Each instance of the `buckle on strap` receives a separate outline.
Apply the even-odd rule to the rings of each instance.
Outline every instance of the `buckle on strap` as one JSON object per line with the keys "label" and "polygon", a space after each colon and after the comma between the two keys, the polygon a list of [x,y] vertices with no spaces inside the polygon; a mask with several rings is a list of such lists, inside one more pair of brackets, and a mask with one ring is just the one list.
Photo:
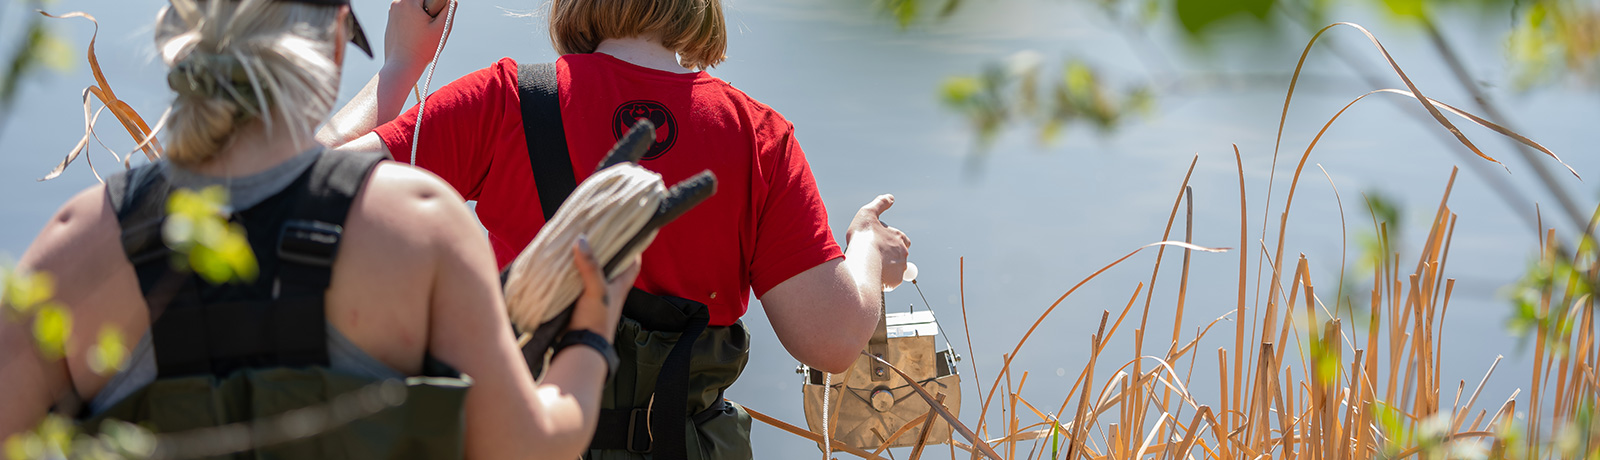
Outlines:
{"label": "buckle on strap", "polygon": [[649,422],[650,408],[636,408],[630,411],[625,448],[629,453],[640,454],[646,454],[650,453],[653,443],[652,435],[650,431]]}
{"label": "buckle on strap", "polygon": [[280,260],[317,267],[331,267],[337,252],[342,233],[342,226],[324,222],[296,219],[285,222],[279,236],[277,247],[277,254]]}

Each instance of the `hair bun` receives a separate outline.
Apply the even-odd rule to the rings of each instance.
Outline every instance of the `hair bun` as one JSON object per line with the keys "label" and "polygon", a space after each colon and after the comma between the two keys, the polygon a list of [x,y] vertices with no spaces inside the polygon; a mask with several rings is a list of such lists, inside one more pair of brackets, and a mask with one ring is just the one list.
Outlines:
{"label": "hair bun", "polygon": [[254,88],[250,83],[249,73],[242,62],[232,55],[210,53],[195,51],[173,65],[167,76],[167,85],[181,96],[208,99],[228,98],[239,103],[246,113],[257,113],[259,106]]}

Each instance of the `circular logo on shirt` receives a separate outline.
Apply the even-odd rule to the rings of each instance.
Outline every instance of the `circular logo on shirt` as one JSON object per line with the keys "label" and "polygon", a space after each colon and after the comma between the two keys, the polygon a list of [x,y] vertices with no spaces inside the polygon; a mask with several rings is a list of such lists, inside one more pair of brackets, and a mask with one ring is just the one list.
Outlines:
{"label": "circular logo on shirt", "polygon": [[654,142],[644,155],[642,160],[651,160],[661,157],[674,145],[678,131],[675,119],[666,106],[658,102],[646,100],[634,100],[620,104],[614,113],[612,124],[614,138],[619,139],[640,119],[648,119],[655,125],[655,138]]}

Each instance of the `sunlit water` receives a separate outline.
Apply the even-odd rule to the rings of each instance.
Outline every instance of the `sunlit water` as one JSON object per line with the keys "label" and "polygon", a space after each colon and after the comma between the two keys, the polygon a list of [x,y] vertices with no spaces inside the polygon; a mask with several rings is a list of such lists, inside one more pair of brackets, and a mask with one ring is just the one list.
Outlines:
{"label": "sunlit water", "polygon": [[[1193,177],[1196,243],[1250,252],[1250,305],[1256,305],[1255,266],[1263,253],[1261,232],[1276,124],[1300,42],[1281,47],[1243,45],[1217,54],[1192,54],[1171,37],[1155,33],[1157,63],[1133,58],[1144,52],[1093,10],[1062,1],[1026,0],[970,4],[952,21],[902,32],[855,0],[729,2],[730,60],[712,72],[785,114],[795,125],[838,231],[859,207],[878,193],[896,193],[898,203],[883,219],[911,235],[920,286],[965,360],[963,419],[976,422],[979,401],[969,365],[975,359],[985,392],[1007,354],[1039,314],[1078,281],[1138,246],[1159,240],[1191,158],[1200,155]],[[1373,100],[1357,105],[1325,135],[1302,177],[1289,222],[1286,260],[1305,253],[1324,301],[1336,290],[1341,249],[1358,232],[1371,226],[1359,192],[1378,189],[1403,203],[1402,265],[1411,265],[1451,170],[1466,150],[1439,142],[1438,126],[1419,122],[1417,105]],[[1169,83],[1152,117],[1130,122],[1110,136],[1075,126],[1056,145],[1037,142],[1032,127],[1007,133],[980,159],[968,125],[937,103],[939,82],[1022,49],[1038,50],[1050,61],[1080,56],[1129,81],[1156,79]],[[1446,275],[1458,279],[1444,333],[1446,388],[1466,379],[1469,392],[1497,354],[1507,354],[1478,407],[1496,406],[1516,388],[1529,388],[1526,353],[1503,331],[1508,309],[1502,288],[1521,273],[1536,246],[1536,235],[1472,173],[1462,170],[1450,206],[1459,216]],[[73,72],[33,77],[0,135],[0,253],[20,255],[56,206],[95,180],[82,160],[57,181],[36,183],[82,135],[79,93],[92,79],[81,63]],[[1045,411],[1058,407],[1085,361],[1102,310],[1121,311],[1139,282],[1148,282],[1155,255],[1153,248],[1086,285],[1055,310],[1016,357],[1013,381],[1030,372],[1023,396]],[[1557,152],[1585,177],[1600,177],[1592,128],[1600,113],[1593,92],[1559,86],[1522,94],[1510,91],[1499,39],[1502,26],[1447,22],[1446,30],[1464,51],[1470,67],[1529,135]],[[103,21],[98,55],[120,96],[151,118],[169,101],[161,65],[153,60],[149,25],[157,8],[151,2],[73,1],[52,8],[89,10]],[[493,3],[469,1],[459,10],[458,29],[443,56],[434,87],[507,55],[530,62],[554,59],[538,19],[512,17]],[[1294,160],[1332,112],[1367,89],[1338,61],[1313,61],[1311,79],[1291,108],[1271,204],[1272,236]],[[803,427],[799,378],[755,303],[746,319],[755,338],[752,361],[728,397]],[[1363,22],[1378,34],[1427,95],[1471,107],[1418,33],[1362,10],[1342,11],[1336,19]],[[1234,309],[1238,253],[1193,255],[1183,333],[1186,341],[1197,327]],[[1182,255],[1169,251],[1150,311],[1146,355],[1167,349]],[[759,458],[816,458],[815,445],[758,423],[753,436]],[[1202,402],[1215,404],[1214,349],[1233,342],[1225,330],[1202,342],[1193,389]],[[1463,129],[1490,153],[1508,162],[1512,182],[1533,191],[1532,175],[1502,140],[1474,126]],[[1102,376],[1133,357],[1132,336],[1141,312],[1137,305],[1101,361]],[[1231,143],[1241,149],[1249,197],[1249,248],[1239,248],[1239,187]],[[348,99],[379,65],[352,54],[341,94]],[[1332,37],[1370,66],[1382,63],[1372,47],[1348,30]],[[363,2],[357,9],[380,50],[383,2]],[[915,289],[903,287],[886,295],[892,311],[925,307]],[[1591,211],[1596,188],[1564,175],[1562,183]],[[964,297],[974,350],[968,351],[961,321],[960,258],[966,261]],[[81,51],[91,29],[85,21],[60,22]],[[1343,240],[1336,196],[1316,165],[1325,167],[1342,194],[1348,238]],[[103,122],[108,142],[124,151],[132,144]],[[1251,80],[1193,77],[1199,75],[1268,74]],[[0,18],[0,30],[16,30],[21,14]],[[501,2],[509,10],[532,10],[535,2]],[[103,153],[96,154],[102,173],[115,168]],[[1569,224],[1547,212],[1546,225]]]}

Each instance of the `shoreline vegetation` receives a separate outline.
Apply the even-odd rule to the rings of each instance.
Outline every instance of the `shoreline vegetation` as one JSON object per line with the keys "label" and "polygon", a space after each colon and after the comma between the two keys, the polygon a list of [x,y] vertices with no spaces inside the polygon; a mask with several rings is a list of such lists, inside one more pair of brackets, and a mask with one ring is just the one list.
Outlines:
{"label": "shoreline vegetation", "polygon": [[[1595,217],[1587,227],[1561,233],[1540,221],[1539,263],[1518,290],[1518,316],[1534,335],[1534,366],[1525,389],[1506,395],[1482,394],[1500,359],[1496,357],[1476,386],[1442,380],[1445,350],[1440,341],[1456,283],[1446,272],[1457,217],[1448,205],[1456,174],[1452,169],[1417,260],[1402,260],[1369,197],[1366,201],[1376,242],[1370,273],[1348,272],[1372,282],[1367,292],[1348,292],[1343,258],[1332,306],[1323,302],[1306,257],[1285,257],[1284,236],[1294,196],[1309,156],[1338,113],[1323,126],[1300,157],[1277,219],[1276,248],[1268,247],[1272,211],[1262,214],[1258,239],[1252,240],[1242,156],[1235,146],[1240,202],[1239,242],[1234,248],[1205,248],[1193,243],[1189,176],[1181,183],[1161,242],[1139,248],[1092,273],[1043,312],[987,382],[980,380],[976,362],[969,362],[980,405],[975,425],[967,426],[937,409],[885,437],[892,439],[928,423],[950,423],[970,437],[949,443],[951,458],[988,456],[1011,459],[1250,458],[1576,458],[1600,455],[1600,429],[1594,425],[1600,351],[1594,335],[1594,288],[1600,281],[1594,241]],[[1158,254],[1149,282],[1139,282],[1125,307],[1102,312],[1098,331],[1088,338],[1091,352],[1064,401],[1043,407],[1023,396],[1029,373],[1010,365],[1039,325],[1076,290],[1140,252],[1154,247]],[[165,458],[204,438],[197,433],[152,434],[130,425],[119,425],[94,437],[77,432],[68,419],[52,416],[38,430],[5,440],[7,458]],[[1184,316],[1190,257],[1197,251],[1239,255],[1236,308],[1225,316],[1200,322]],[[91,97],[101,101],[139,146],[117,160],[126,164],[138,151],[157,159],[162,115],[152,130],[137,112],[115,97],[95,58],[92,38],[87,56],[97,84],[84,90],[85,136],[46,179],[59,175],[98,138]],[[41,345],[64,343],[71,317],[60,307],[28,309],[50,303],[48,279],[5,271],[7,304],[3,320],[32,322]],[[1445,115],[1460,117],[1560,160],[1552,151],[1513,131],[1423,95],[1372,35],[1358,25],[1339,23],[1363,32],[1405,83],[1405,89],[1380,89],[1358,96],[1347,108],[1371,94],[1395,94],[1417,100],[1444,129],[1484,161],[1498,162],[1477,148]],[[1184,251],[1170,341],[1146,343],[1149,334],[1168,335],[1148,327],[1154,292],[1168,249]],[[756,419],[820,443],[821,436],[752,410]],[[1133,337],[1132,357],[1103,356],[1108,343]],[[96,351],[112,364],[127,358],[115,338]],[[282,424],[273,419],[222,428],[250,434]],[[1201,342],[1230,332],[1233,339],[1212,354]],[[1197,378],[1215,379],[1215,395],[1190,391]],[[843,453],[879,459],[886,451],[870,452],[833,442]],[[326,431],[352,415],[319,417],[317,425]],[[1183,238],[1173,237],[1173,225],[1187,202]],[[1294,87],[1291,81],[1278,131],[1280,144]],[[210,448],[240,450],[261,445],[245,434],[244,443]],[[1276,151],[1264,209],[1272,210],[1271,181],[1276,179]],[[399,402],[389,401],[353,415],[377,412]],[[1001,423],[988,425],[990,409],[1004,414]],[[1297,80],[1306,58],[1304,52],[1294,74]],[[61,16],[95,19],[81,12]],[[1308,54],[1322,31],[1305,47]],[[918,444],[910,459],[924,453]]]}
{"label": "shoreline vegetation", "polygon": [[[1346,261],[1342,256],[1332,309],[1319,297],[1306,256],[1284,260],[1284,238],[1294,193],[1318,140],[1346,109],[1370,95],[1387,93],[1408,97],[1422,104],[1437,123],[1480,159],[1495,163],[1443,115],[1448,112],[1539,151],[1579,176],[1553,152],[1527,137],[1460,109],[1424,96],[1373,34],[1353,23],[1337,23],[1324,28],[1312,38],[1295,69],[1295,80],[1321,33],[1342,25],[1362,32],[1386,59],[1407,89],[1376,89],[1354,99],[1324,124],[1300,158],[1278,219],[1276,249],[1267,247],[1270,215],[1262,215],[1260,238],[1252,242],[1242,156],[1235,146],[1240,202],[1239,245],[1228,249],[1239,254],[1237,305],[1233,312],[1201,324],[1183,316],[1192,251],[1221,251],[1192,245],[1192,191],[1185,176],[1162,239],[1169,240],[1179,211],[1188,202],[1183,241],[1164,241],[1134,250],[1076,284],[1040,315],[1001,364],[998,377],[974,386],[987,386],[974,430],[984,445],[976,448],[972,438],[952,442],[951,458],[991,456],[1008,459],[1257,458],[1361,459],[1366,458],[1587,458],[1600,454],[1600,427],[1593,422],[1597,388],[1593,293],[1600,280],[1593,237],[1600,210],[1578,232],[1576,250],[1535,210],[1540,230],[1539,260],[1517,288],[1516,326],[1534,335],[1533,368],[1527,386],[1508,395],[1484,395],[1482,390],[1504,356],[1495,357],[1478,383],[1441,381],[1445,350],[1440,339],[1456,282],[1445,273],[1457,218],[1448,205],[1458,169],[1453,167],[1416,262],[1401,259],[1373,197],[1365,199],[1376,241],[1369,274],[1372,288],[1366,292],[1346,292]],[[1103,310],[1098,331],[1089,338],[1090,355],[1060,406],[1038,406],[1021,395],[1029,373],[1012,369],[1010,363],[1040,324],[1077,289],[1141,251],[1160,245],[1149,283],[1139,283],[1121,312]],[[1162,349],[1145,344],[1154,290],[1168,244],[1184,251],[1170,342]],[[1214,362],[1199,343],[1227,320],[1234,323],[1232,346],[1217,348]],[[1134,357],[1123,362],[1102,354],[1112,338],[1132,327]],[[822,437],[756,411],[756,419],[821,444]],[[1197,365],[1216,381],[1217,394],[1191,393]],[[870,452],[832,441],[842,451],[868,459],[883,459],[884,449]],[[926,421],[919,417],[884,438],[886,444]],[[1279,144],[1295,86],[1291,81],[1279,127]],[[992,428],[986,415],[998,403],[1004,421]],[[1344,299],[1357,293],[1369,297],[1364,309]],[[1143,296],[1137,327],[1127,320]],[[1341,234],[1348,231],[1339,197]],[[1193,338],[1182,333],[1198,326]]]}

